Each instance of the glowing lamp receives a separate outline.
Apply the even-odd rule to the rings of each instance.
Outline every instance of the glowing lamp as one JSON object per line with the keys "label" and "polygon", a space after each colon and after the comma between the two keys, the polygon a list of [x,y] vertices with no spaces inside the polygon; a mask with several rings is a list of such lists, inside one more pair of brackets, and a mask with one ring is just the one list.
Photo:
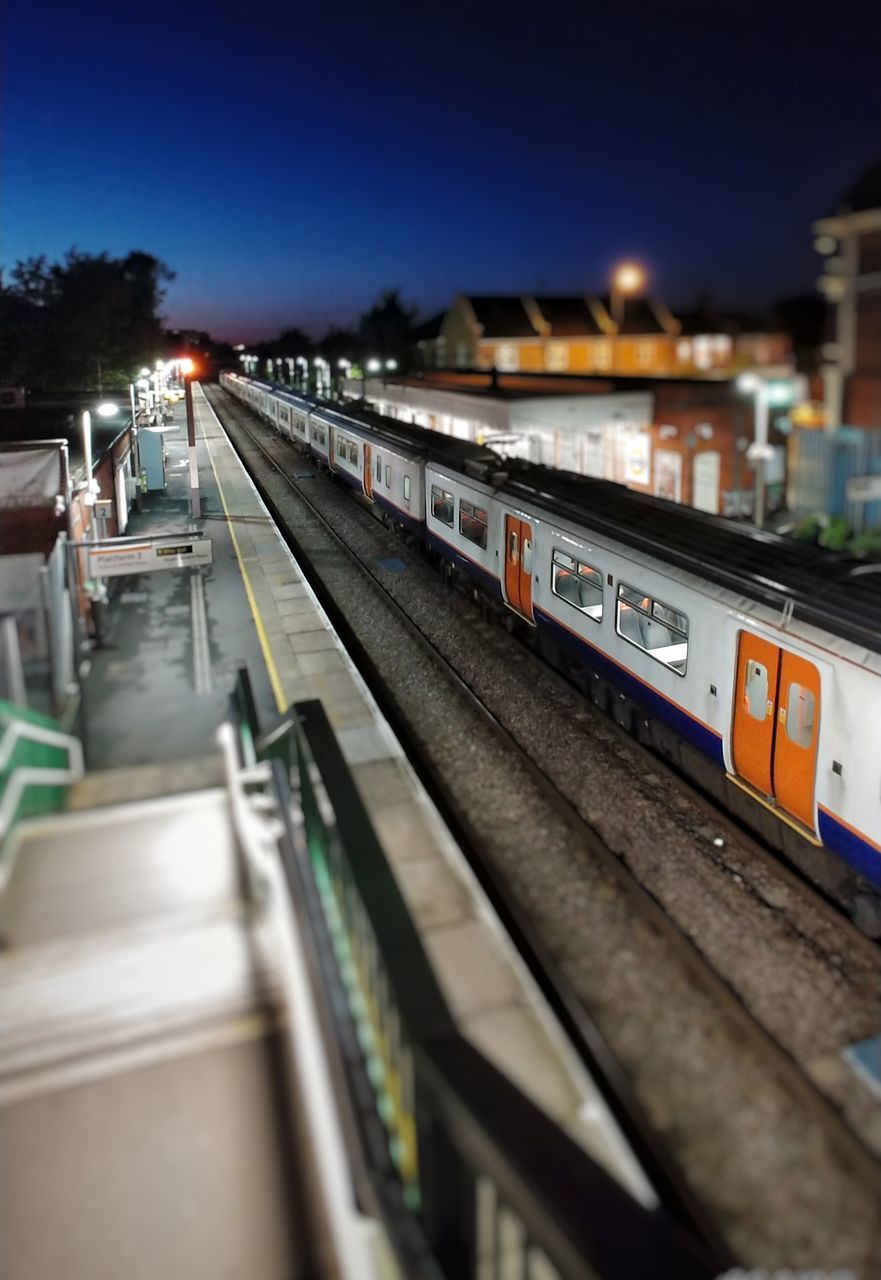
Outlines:
{"label": "glowing lamp", "polygon": [[191,358],[185,357],[178,361],[180,372],[185,376],[192,374],[195,368],[195,363]]}
{"label": "glowing lamp", "polygon": [[632,294],[642,288],[645,282],[645,272],[637,263],[627,262],[619,265],[615,270],[613,278],[614,287],[620,294]]}
{"label": "glowing lamp", "polygon": [[97,414],[105,419],[113,416],[118,412],[118,406],[112,402],[105,402],[98,405],[96,409]]}

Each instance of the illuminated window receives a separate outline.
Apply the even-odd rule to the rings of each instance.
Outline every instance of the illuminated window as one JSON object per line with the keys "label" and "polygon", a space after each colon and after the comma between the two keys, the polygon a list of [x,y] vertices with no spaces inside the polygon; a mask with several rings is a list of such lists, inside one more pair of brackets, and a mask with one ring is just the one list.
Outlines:
{"label": "illuminated window", "polygon": [[612,363],[612,351],[610,342],[606,340],[599,340],[594,342],[592,347],[593,361],[596,368],[601,369],[606,369],[611,367]]}
{"label": "illuminated window", "polygon": [[599,571],[556,548],[553,553],[552,572],[552,589],[555,594],[595,621],[601,622],[603,606],[602,576]]}
{"label": "illuminated window", "polygon": [[748,660],[746,664],[744,692],[747,708],[749,715],[757,720],[762,721],[766,718],[767,712],[768,690],[768,668],[763,664],[753,660]]}
{"label": "illuminated window", "polygon": [[643,368],[651,367],[654,361],[655,345],[653,342],[642,342],[637,345],[637,364]]}
{"label": "illuminated window", "polygon": [[682,339],[677,342],[676,349],[677,360],[681,363],[685,364],[690,363],[692,355],[692,345],[690,339]]}
{"label": "illuminated window", "polygon": [[462,536],[484,549],[487,547],[487,512],[464,500],[460,500],[459,529]]}
{"label": "illuminated window", "polygon": [[390,465],[386,465],[385,472],[385,483],[387,488],[391,488],[391,469]]}
{"label": "illuminated window", "polygon": [[405,501],[409,502],[411,494],[411,479],[409,475],[404,475],[403,480],[403,496]]}
{"label": "illuminated window", "polygon": [[648,653],[652,658],[683,676],[686,670],[688,635],[688,620],[685,615],[631,587],[621,584],[618,588],[617,613],[617,632],[625,640]]}
{"label": "illuminated window", "polygon": [[434,518],[452,528],[454,521],[454,495],[450,492],[432,484],[431,493],[431,507]]}
{"label": "illuminated window", "polygon": [[569,366],[569,345],[562,342],[548,342],[546,349],[545,358],[546,369],[553,372],[566,371]]}
{"label": "illuminated window", "polygon": [[495,365],[498,370],[512,372],[519,370],[519,353],[515,344],[501,344],[496,348],[495,357]]}
{"label": "illuminated window", "polygon": [[787,698],[788,703],[786,711],[785,726],[787,737],[796,745],[803,748],[809,748],[813,742],[815,715],[815,697],[812,691],[794,682],[789,684]]}
{"label": "illuminated window", "polygon": [[701,370],[707,370],[711,368],[713,364],[713,339],[707,335],[700,335],[694,338],[693,346],[695,367]]}

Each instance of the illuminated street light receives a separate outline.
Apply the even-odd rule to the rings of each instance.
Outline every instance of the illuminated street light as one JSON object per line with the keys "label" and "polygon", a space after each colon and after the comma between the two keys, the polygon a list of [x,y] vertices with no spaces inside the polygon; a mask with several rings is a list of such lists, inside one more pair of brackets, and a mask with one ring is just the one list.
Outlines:
{"label": "illuminated street light", "polygon": [[150,375],[150,370],[147,366],[140,369],[138,377],[145,378]]}
{"label": "illuminated street light", "polygon": [[370,358],[367,363],[367,371],[374,373],[379,372],[381,368],[381,363],[379,359],[375,358]]}
{"label": "illuminated street light", "polygon": [[351,367],[352,362],[344,358],[340,358],[337,363],[339,369],[343,371],[348,371]]}
{"label": "illuminated street light", "polygon": [[615,329],[616,337],[620,336],[623,325],[625,298],[635,294],[644,288],[646,281],[646,274],[643,268],[634,262],[625,262],[618,265],[613,272],[610,305],[611,316]]}
{"label": "illuminated street light", "polygon": [[118,406],[112,402],[105,402],[98,405],[96,409],[97,414],[105,419],[113,416],[118,412]]}
{"label": "illuminated street light", "polygon": [[621,295],[633,294],[643,287],[645,280],[645,272],[637,263],[621,263],[615,270],[613,278],[613,286]]}
{"label": "illuminated street light", "polygon": [[393,371],[397,369],[398,365],[396,359],[388,359],[385,363],[385,368],[389,371]]}

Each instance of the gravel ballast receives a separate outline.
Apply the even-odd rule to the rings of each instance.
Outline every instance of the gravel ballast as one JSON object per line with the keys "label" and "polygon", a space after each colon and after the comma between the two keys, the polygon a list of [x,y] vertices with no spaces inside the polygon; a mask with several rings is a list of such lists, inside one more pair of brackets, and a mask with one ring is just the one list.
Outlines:
{"label": "gravel ballast", "polygon": [[[631,893],[585,845],[583,829],[552,804],[522,757],[448,680],[312,513],[233,424],[238,414],[291,473],[308,471],[308,463],[221,392],[208,392],[232,437],[347,616],[449,792],[624,1067],[641,1101],[699,1196],[710,1207],[737,1256],[753,1267],[850,1267],[859,1278],[881,1275],[881,1203],[877,1182],[850,1161],[846,1148],[769,1063],[727,1008],[707,990],[664,933],[635,912]],[[836,1101],[867,1142],[881,1147],[877,1108],[838,1059],[842,1046],[878,1031],[881,970],[877,951],[832,910],[714,812],[515,639],[485,621],[467,600],[444,590],[436,573],[329,479],[304,480],[309,496],[485,704],[607,845],[645,886],[775,1041]],[[404,560],[404,572],[385,571],[377,563],[391,556]]]}

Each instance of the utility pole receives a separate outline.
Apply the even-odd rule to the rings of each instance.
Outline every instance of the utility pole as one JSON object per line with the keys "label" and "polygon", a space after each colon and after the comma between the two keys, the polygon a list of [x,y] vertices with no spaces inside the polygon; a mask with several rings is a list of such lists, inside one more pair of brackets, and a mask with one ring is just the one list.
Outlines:
{"label": "utility pole", "polygon": [[191,373],[186,371],[184,375],[185,398],[188,439],[190,507],[191,519],[198,520],[201,516],[197,458]]}

